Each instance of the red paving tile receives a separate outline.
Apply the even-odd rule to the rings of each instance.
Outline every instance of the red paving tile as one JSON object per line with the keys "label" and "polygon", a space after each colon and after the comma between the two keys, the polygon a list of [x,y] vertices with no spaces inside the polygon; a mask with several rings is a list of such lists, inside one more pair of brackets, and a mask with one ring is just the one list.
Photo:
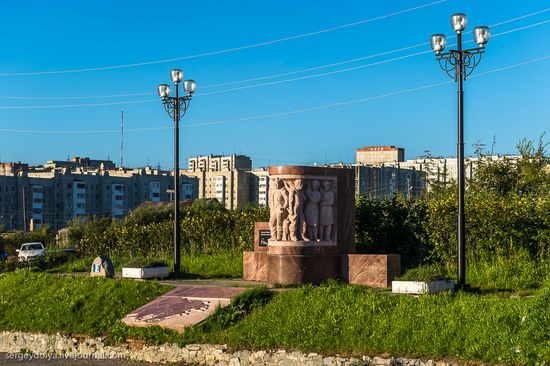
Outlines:
{"label": "red paving tile", "polygon": [[237,295],[241,293],[246,290],[244,288],[228,287],[200,286],[180,286],[164,295],[164,296],[169,297],[177,296],[178,297],[206,298],[230,299]]}
{"label": "red paving tile", "polygon": [[158,325],[180,330],[186,326],[196,324],[211,315],[217,305],[224,306],[228,305],[231,298],[245,291],[245,288],[205,286],[185,286],[178,287],[127,315],[123,320],[126,324],[139,326]]}
{"label": "red paving tile", "polygon": [[185,314],[189,314],[192,310],[203,311],[209,308],[209,302],[205,302],[198,300],[191,300],[172,297],[161,297],[143,306],[129,316],[134,318],[137,321],[156,322],[160,320],[175,316],[180,316]]}

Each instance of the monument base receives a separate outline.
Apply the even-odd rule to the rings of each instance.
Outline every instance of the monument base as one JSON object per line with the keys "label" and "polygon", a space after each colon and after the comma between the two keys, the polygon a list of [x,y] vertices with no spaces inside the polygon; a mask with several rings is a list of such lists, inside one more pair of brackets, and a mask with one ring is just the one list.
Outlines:
{"label": "monument base", "polygon": [[343,277],[346,278],[348,283],[361,285],[378,288],[387,288],[391,287],[391,282],[400,275],[400,255],[394,254],[381,254],[377,255],[369,254],[348,254],[343,257],[342,272]]}
{"label": "monument base", "polygon": [[[391,282],[400,274],[400,256],[395,254],[385,255],[353,254],[294,254],[295,247],[273,247],[269,246],[267,251],[259,252],[244,252],[243,257],[243,279],[251,281],[267,282],[272,285],[278,284],[285,285],[297,285],[307,283],[317,284],[329,278],[335,278],[347,283],[379,288],[387,288],[391,286]],[[289,248],[288,253],[280,253]]]}

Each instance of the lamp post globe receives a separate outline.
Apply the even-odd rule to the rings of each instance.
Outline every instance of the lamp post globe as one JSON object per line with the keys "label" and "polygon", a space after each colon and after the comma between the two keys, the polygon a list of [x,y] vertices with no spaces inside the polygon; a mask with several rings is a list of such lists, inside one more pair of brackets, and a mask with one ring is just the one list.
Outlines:
{"label": "lamp post globe", "polygon": [[160,84],[158,87],[158,94],[161,98],[165,98],[169,96],[170,92],[170,88],[168,84]]}
{"label": "lamp post globe", "polygon": [[490,38],[490,31],[489,27],[485,26],[479,26],[473,29],[473,37],[475,42],[481,47],[483,47],[489,42]]}
{"label": "lamp post globe", "polygon": [[173,69],[172,71],[171,69],[170,75],[172,82],[176,84],[180,83],[183,79],[183,75],[184,75],[183,71],[180,69]]}
{"label": "lamp post globe", "polygon": [[193,94],[195,92],[196,88],[196,84],[195,80],[192,80],[188,79],[190,80],[185,80],[183,86],[185,93],[187,93],[189,95]]}
{"label": "lamp post globe", "polygon": [[435,34],[430,37],[430,43],[432,50],[433,50],[437,53],[439,53],[445,49],[446,45],[446,36],[443,34]]}
{"label": "lamp post globe", "polygon": [[451,25],[453,30],[457,32],[461,32],[466,29],[467,25],[467,15],[463,13],[456,13],[451,16]]}

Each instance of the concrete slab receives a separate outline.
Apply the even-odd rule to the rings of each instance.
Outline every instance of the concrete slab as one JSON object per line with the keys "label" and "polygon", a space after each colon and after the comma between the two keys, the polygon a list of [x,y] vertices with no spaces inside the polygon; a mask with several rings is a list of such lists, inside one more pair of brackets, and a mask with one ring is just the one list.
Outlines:
{"label": "concrete slab", "polygon": [[177,287],[169,292],[136,310],[121,320],[126,324],[132,326],[150,326],[157,325],[163,327],[182,331],[185,327],[197,324],[203,321],[213,313],[217,306],[225,307],[229,304],[232,298],[246,290],[245,288],[231,287],[203,286],[183,285]]}

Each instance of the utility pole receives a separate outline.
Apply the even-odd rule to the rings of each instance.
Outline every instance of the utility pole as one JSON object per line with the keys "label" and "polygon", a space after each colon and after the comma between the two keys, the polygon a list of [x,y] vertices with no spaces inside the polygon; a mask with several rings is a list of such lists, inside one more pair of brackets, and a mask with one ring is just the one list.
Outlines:
{"label": "utility pole", "polygon": [[120,166],[122,169],[123,165],[123,156],[124,138],[124,112],[122,109],[121,114],[121,151]]}

